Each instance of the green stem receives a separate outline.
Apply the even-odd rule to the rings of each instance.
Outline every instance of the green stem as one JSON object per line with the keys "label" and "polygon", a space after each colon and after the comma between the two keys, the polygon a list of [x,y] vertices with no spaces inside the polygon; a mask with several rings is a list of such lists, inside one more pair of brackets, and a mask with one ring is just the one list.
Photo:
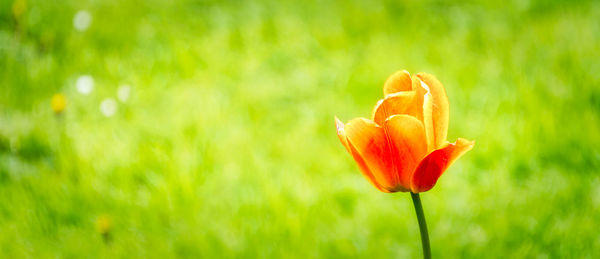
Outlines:
{"label": "green stem", "polygon": [[429,239],[427,227],[425,217],[423,210],[422,205],[419,194],[410,192],[415,209],[419,225],[421,237],[423,252],[423,257],[426,259],[431,259],[431,252]]}

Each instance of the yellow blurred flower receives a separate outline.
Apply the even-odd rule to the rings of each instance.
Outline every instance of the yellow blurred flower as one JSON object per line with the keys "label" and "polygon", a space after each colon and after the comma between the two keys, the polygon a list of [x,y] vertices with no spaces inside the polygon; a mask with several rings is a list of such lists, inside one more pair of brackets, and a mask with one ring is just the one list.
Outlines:
{"label": "yellow blurred flower", "polygon": [[16,0],[13,2],[12,9],[12,10],[14,17],[18,19],[19,18],[24,14],[27,6],[26,0]]}
{"label": "yellow blurred flower", "polygon": [[51,103],[51,107],[53,111],[57,114],[59,114],[63,112],[66,107],[66,98],[63,94],[59,93],[52,95]]}
{"label": "yellow blurred flower", "polygon": [[96,226],[97,230],[99,233],[104,235],[110,232],[111,226],[112,226],[112,222],[110,218],[106,215],[102,215],[100,216],[99,216],[96,222]]}

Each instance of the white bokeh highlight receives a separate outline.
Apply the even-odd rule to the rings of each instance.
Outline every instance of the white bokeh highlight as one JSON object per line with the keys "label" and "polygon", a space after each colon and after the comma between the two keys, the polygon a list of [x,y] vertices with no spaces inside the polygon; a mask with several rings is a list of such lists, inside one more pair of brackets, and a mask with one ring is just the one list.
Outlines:
{"label": "white bokeh highlight", "polygon": [[94,78],[89,75],[82,75],[77,79],[76,83],[76,87],[78,92],[84,95],[88,95],[89,94],[93,91],[94,87]]}
{"label": "white bokeh highlight", "polygon": [[124,103],[129,99],[131,92],[131,86],[129,85],[122,85],[118,88],[117,95],[118,99],[122,102]]}
{"label": "white bokeh highlight", "polygon": [[76,30],[81,31],[85,31],[90,25],[92,20],[92,16],[91,15],[88,11],[84,10],[79,10],[75,15],[73,19],[73,25]]}
{"label": "white bokeh highlight", "polygon": [[107,98],[103,100],[100,105],[100,110],[103,115],[107,117],[111,117],[112,116],[116,113],[117,109],[117,102],[112,98]]}

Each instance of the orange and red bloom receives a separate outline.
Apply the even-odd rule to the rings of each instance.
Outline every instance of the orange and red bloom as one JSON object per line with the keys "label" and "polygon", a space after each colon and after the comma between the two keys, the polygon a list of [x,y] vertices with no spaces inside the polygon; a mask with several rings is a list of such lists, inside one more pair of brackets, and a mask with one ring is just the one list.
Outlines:
{"label": "orange and red bloom", "polygon": [[432,75],[421,73],[412,76],[406,71],[399,71],[389,77],[384,86],[384,98],[378,102],[373,111],[371,119],[361,118],[356,118],[344,124],[336,117],[336,125],[338,137],[347,150],[353,157],[361,171],[376,188],[384,192],[409,192],[417,193],[427,191],[431,189],[446,169],[457,159],[473,147],[475,142],[460,138],[453,143],[446,141],[449,118],[449,102],[443,85]]}

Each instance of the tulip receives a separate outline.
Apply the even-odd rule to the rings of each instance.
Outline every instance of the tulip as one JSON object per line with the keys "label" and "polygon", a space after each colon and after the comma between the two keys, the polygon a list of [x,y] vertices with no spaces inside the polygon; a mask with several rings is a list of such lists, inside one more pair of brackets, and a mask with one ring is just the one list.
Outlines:
{"label": "tulip", "polygon": [[416,193],[428,191],[434,186],[439,178],[448,167],[458,158],[473,147],[474,142],[460,138],[453,143],[446,141],[449,117],[449,104],[444,87],[434,76],[424,73],[419,73],[411,77],[407,71],[400,71],[389,77],[384,86],[384,92],[385,98],[379,101],[373,110],[372,119],[356,118],[344,124],[336,117],[336,125],[338,137],[347,150],[353,157],[362,172],[371,183],[379,190],[385,192],[411,192]]}
{"label": "tulip", "polygon": [[[412,76],[406,71],[399,71],[390,76],[386,81],[383,88],[384,98],[375,105],[371,118],[354,118],[344,125],[336,116],[335,120],[338,138],[357,163],[360,170],[371,183],[379,190],[386,193],[399,192],[411,192],[419,221],[423,238],[427,231],[418,193],[430,190],[450,165],[473,147],[474,142],[459,138],[453,143],[446,141],[449,119],[449,103],[444,87],[432,74],[420,73]],[[429,252],[424,249],[427,244],[423,243],[425,258]]]}

